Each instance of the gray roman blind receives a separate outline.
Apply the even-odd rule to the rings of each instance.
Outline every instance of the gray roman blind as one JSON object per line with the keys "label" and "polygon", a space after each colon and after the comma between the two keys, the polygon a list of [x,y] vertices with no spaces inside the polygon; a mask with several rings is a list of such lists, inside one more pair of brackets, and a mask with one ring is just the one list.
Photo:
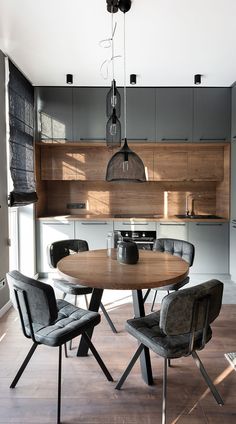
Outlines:
{"label": "gray roman blind", "polygon": [[35,183],[34,166],[34,143],[33,139],[34,133],[34,88],[30,83],[15,66],[9,59],[9,82],[8,86],[9,98],[9,113],[10,135],[9,141],[10,159],[10,171],[13,183],[13,190],[10,194],[9,199],[9,206],[23,206],[37,201],[36,187]]}

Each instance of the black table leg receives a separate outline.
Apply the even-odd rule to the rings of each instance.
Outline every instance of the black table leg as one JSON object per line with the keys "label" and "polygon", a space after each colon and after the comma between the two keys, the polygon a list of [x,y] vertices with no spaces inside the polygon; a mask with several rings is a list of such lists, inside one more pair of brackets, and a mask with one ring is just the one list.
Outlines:
{"label": "black table leg", "polygon": [[[95,289],[97,288],[93,289],[93,290],[89,306],[89,310],[93,311],[98,312],[100,305],[102,297],[103,291],[103,289]],[[87,356],[89,348],[88,349],[88,344],[87,344],[82,335],[80,342],[77,352],[77,356]],[[87,334],[90,338],[91,340],[93,332],[94,328],[87,330]]]}
{"label": "black table leg", "polygon": [[[153,384],[153,380],[151,364],[150,357],[149,348],[145,347],[142,352],[140,356],[140,363],[142,376],[144,380],[148,385],[152,385]],[[135,317],[141,317],[145,316],[145,312],[143,299],[142,290],[134,290],[132,291],[133,301],[133,305]]]}

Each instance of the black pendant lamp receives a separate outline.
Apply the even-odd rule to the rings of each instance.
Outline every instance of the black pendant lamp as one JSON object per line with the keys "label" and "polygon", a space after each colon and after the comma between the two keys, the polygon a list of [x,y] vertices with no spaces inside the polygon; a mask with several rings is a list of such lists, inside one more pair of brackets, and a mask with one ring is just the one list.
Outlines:
{"label": "black pendant lamp", "polygon": [[130,9],[131,5],[131,0],[120,0],[119,5],[118,5],[124,14],[124,144],[122,148],[116,153],[112,157],[108,163],[106,175],[106,181],[133,182],[145,182],[146,178],[144,165],[140,157],[134,152],[129,148],[127,140],[126,131],[127,126],[126,101],[126,65],[125,30],[125,13]]}
{"label": "black pendant lamp", "polygon": [[116,110],[117,109],[113,108],[113,111],[106,125],[106,140],[107,146],[112,147],[119,147],[121,144],[121,125],[119,120],[116,115]]}
{"label": "black pendant lamp", "polygon": [[107,117],[110,117],[112,115],[113,111],[114,107],[115,109],[117,118],[120,118],[121,110],[121,97],[119,92],[116,86],[116,82],[114,78],[112,81],[111,88],[108,93],[106,99],[106,113]]}

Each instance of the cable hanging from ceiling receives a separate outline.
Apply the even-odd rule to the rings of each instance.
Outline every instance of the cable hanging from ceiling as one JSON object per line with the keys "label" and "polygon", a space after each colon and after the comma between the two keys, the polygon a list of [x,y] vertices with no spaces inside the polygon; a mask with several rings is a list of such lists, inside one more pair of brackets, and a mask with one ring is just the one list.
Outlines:
{"label": "cable hanging from ceiling", "polygon": [[111,47],[111,58],[103,62],[101,66],[100,71],[105,80],[107,79],[109,74],[109,66],[111,63],[112,69],[112,78],[111,87],[107,94],[106,99],[106,115],[108,119],[106,126],[106,142],[108,147],[119,147],[121,144],[121,125],[119,120],[121,112],[121,97],[116,85],[115,74],[115,65],[114,63],[116,58],[121,57],[120,55],[115,55],[114,50],[114,42],[116,29],[117,25],[114,25],[114,13],[116,13],[118,9],[117,4],[117,0],[109,0],[109,10],[111,14],[111,37],[107,39],[99,41],[100,46],[107,48]]}

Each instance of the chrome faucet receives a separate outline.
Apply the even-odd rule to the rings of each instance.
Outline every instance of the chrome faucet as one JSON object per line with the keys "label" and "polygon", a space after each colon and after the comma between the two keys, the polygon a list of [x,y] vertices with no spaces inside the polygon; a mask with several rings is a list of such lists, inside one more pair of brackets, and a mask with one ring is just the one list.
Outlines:
{"label": "chrome faucet", "polygon": [[188,194],[187,196],[186,194],[186,208],[185,212],[186,216],[189,216],[190,214],[190,212],[188,208],[189,198],[190,196],[191,198],[192,194]]}
{"label": "chrome faucet", "polygon": [[[193,194],[190,194],[186,195],[186,210],[185,212],[186,216],[194,216],[195,214],[194,208],[195,202],[196,199],[193,197],[192,196],[192,195]],[[191,200],[191,210],[189,210],[188,206],[189,202],[189,198],[191,197],[193,198]]]}
{"label": "chrome faucet", "polygon": [[190,215],[193,216],[195,215],[194,206],[195,202],[195,198],[192,198],[191,203],[191,210]]}

